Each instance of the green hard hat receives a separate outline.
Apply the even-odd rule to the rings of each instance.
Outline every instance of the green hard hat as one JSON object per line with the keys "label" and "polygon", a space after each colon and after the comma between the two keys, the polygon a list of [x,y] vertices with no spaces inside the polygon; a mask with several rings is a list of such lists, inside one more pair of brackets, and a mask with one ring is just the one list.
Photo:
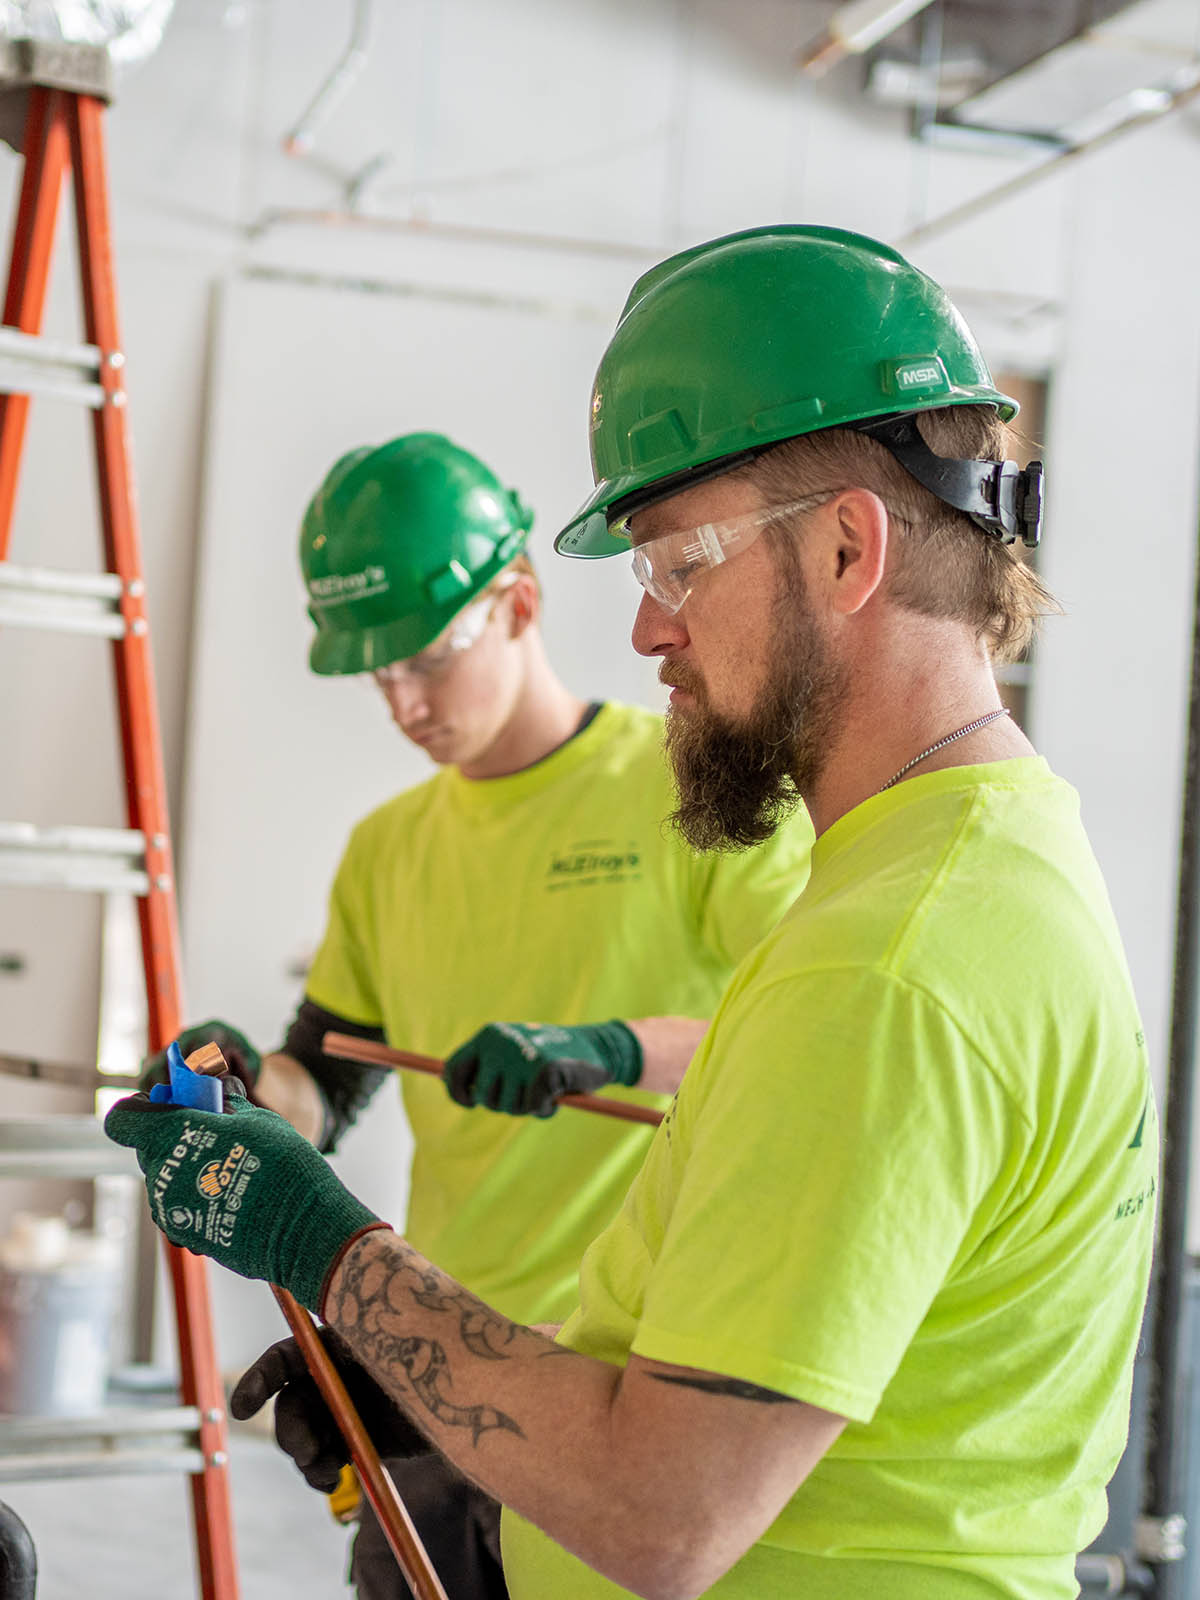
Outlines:
{"label": "green hard hat", "polygon": [[597,373],[591,401],[591,447],[595,490],[555,541],[555,550],[568,556],[599,557],[629,550],[628,542],[608,532],[609,517],[687,487],[765,446],[794,436],[869,419],[957,404],[993,404],[1005,421],[1017,414],[1017,402],[997,391],[973,336],[944,290],[888,246],[856,233],[819,226],[777,225],[732,234],[679,253],[647,272],[636,282]]}
{"label": "green hard hat", "polygon": [[348,453],[336,462],[306,509],[300,535],[300,559],[316,634],[308,655],[312,671],[325,675],[361,673],[413,655],[427,647],[525,546],[533,514],[481,461],[440,434],[416,433]]}

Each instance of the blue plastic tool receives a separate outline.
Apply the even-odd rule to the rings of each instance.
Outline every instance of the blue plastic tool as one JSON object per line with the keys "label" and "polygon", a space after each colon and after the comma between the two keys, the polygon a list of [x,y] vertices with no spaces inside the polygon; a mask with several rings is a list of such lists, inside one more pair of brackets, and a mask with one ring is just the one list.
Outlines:
{"label": "blue plastic tool", "polygon": [[168,1048],[167,1061],[171,1083],[155,1085],[150,1091],[151,1102],[168,1104],[221,1113],[223,1109],[223,1095],[219,1078],[197,1073],[187,1067],[177,1042],[173,1041]]}

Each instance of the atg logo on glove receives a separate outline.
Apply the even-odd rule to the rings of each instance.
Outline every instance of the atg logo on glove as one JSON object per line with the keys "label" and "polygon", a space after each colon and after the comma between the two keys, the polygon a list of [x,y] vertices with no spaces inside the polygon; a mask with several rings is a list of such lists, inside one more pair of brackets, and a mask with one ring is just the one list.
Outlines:
{"label": "atg logo on glove", "polygon": [[211,1199],[219,1198],[234,1180],[240,1164],[247,1153],[243,1145],[235,1144],[223,1162],[213,1160],[203,1168],[197,1180],[197,1185],[203,1195]]}
{"label": "atg logo on glove", "polygon": [[[234,1144],[225,1158],[206,1161],[194,1176],[195,1190],[209,1203],[204,1206],[174,1204],[176,1197],[169,1192],[181,1177],[192,1178],[194,1165],[215,1142],[213,1132],[186,1124],[178,1142],[163,1166],[153,1186],[152,1196],[162,1227],[166,1228],[168,1217],[176,1232],[181,1228],[202,1234],[205,1239],[227,1247],[232,1241],[238,1217],[250,1179],[260,1166],[260,1160],[241,1142]],[[168,1214],[168,1198],[173,1203]]]}

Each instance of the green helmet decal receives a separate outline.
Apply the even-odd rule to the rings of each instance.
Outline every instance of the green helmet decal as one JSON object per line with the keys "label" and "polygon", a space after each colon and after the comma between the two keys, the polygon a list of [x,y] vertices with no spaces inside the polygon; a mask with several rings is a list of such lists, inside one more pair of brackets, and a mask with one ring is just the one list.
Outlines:
{"label": "green helmet decal", "polygon": [[874,418],[956,404],[992,404],[1006,421],[1016,414],[1017,403],[997,390],[969,328],[943,289],[891,248],[867,237],[835,228],[781,224],[737,233],[686,250],[653,267],[636,282],[597,373],[591,401],[591,446],[595,489],[554,543],[561,554],[596,558],[629,549],[627,543],[608,532],[608,513],[619,503],[648,499],[729,468],[737,457],[794,436]]}
{"label": "green helmet decal", "polygon": [[306,510],[300,534],[300,560],[316,634],[308,660],[318,674],[357,674],[419,653],[522,551],[533,523],[532,511],[479,460],[440,434],[418,433],[350,452],[334,464]]}

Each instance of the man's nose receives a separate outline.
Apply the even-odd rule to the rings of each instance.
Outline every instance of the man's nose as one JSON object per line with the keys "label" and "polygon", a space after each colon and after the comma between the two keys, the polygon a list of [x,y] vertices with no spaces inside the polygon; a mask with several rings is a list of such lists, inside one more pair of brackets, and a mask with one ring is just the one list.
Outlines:
{"label": "man's nose", "polygon": [[416,676],[405,673],[388,679],[384,687],[384,692],[394,721],[401,727],[419,722],[427,709],[427,699],[424,686]]}
{"label": "man's nose", "polygon": [[676,653],[688,643],[688,633],[682,618],[682,611],[673,613],[669,612],[647,592],[643,592],[632,631],[632,643],[636,652],[647,657]]}

